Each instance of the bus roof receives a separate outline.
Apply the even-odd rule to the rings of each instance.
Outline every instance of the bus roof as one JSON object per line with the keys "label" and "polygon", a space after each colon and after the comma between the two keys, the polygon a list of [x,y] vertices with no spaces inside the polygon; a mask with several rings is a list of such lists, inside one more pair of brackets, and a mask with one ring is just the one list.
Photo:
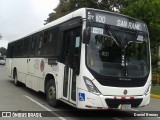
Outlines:
{"label": "bus roof", "polygon": [[49,23],[42,27],[34,31],[20,37],[19,37],[16,39],[8,43],[11,43],[20,39],[24,38],[28,36],[36,33],[49,28],[53,26],[55,26],[62,23],[67,21],[73,18],[79,17],[86,18],[86,12],[87,10],[101,12],[112,14],[118,16],[122,16],[130,19],[134,19],[133,20],[141,22],[145,24],[143,21],[139,20],[129,16],[122,14],[114,12],[107,11],[98,9],[90,8],[81,8],[68,14]]}

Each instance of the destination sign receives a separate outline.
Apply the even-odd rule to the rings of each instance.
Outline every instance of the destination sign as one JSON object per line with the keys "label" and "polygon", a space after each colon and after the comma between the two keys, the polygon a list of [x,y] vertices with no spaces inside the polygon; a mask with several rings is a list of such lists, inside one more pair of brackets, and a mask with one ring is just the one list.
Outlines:
{"label": "destination sign", "polygon": [[91,21],[91,22],[95,22],[99,23],[112,25],[120,27],[125,28],[136,30],[143,31],[147,32],[147,28],[145,24],[145,23],[142,22],[129,17],[122,16],[117,14],[108,13],[96,11],[88,10],[87,13],[87,19]]}

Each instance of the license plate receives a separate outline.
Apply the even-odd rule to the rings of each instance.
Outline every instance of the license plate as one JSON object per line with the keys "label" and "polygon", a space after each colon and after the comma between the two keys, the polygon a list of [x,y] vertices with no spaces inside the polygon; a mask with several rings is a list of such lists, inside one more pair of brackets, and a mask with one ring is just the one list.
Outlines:
{"label": "license plate", "polygon": [[131,109],[131,104],[121,104],[121,106],[122,110]]}

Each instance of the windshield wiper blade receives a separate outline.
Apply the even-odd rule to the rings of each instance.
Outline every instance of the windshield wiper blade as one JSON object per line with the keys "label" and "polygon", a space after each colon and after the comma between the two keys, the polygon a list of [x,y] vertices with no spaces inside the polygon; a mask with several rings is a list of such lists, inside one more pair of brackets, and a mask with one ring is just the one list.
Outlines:
{"label": "windshield wiper blade", "polygon": [[[111,34],[115,39],[119,46],[121,46],[121,44],[119,40],[118,42],[118,37],[114,32],[109,25],[105,25],[105,26],[109,31]],[[107,30],[106,29],[106,31],[107,31]]]}

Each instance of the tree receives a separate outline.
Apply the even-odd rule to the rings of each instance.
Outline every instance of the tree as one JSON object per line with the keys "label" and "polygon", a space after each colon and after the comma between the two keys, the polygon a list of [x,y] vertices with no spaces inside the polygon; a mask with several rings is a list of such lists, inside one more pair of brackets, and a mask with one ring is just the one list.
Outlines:
{"label": "tree", "polygon": [[7,52],[6,48],[2,47],[0,48],[0,52],[2,56],[6,56]]}
{"label": "tree", "polygon": [[54,10],[55,12],[50,13],[48,18],[47,19],[46,21],[45,19],[45,24],[46,24],[52,21],[69,13],[73,11],[83,7],[87,7],[92,8],[105,10],[110,11],[114,11],[114,7],[115,8],[119,9],[127,4],[126,0],[60,0],[59,4]]}
{"label": "tree", "polygon": [[123,13],[128,15],[139,19],[143,21],[147,24],[150,35],[151,46],[152,54],[152,66],[156,66],[158,61],[158,48],[160,44],[160,9],[159,4],[160,6],[160,0],[132,0],[128,0],[127,6],[122,8],[121,11]]}
{"label": "tree", "polygon": [[130,16],[137,18],[143,21],[146,21],[144,22],[148,25],[149,33],[150,31],[151,44],[152,42],[151,47],[153,48],[160,44],[160,39],[159,41],[160,36],[159,31],[160,33],[160,6],[159,8],[160,1],[158,0],[134,0],[134,2],[130,2],[130,3],[127,7],[122,9],[122,13],[127,14]]}

